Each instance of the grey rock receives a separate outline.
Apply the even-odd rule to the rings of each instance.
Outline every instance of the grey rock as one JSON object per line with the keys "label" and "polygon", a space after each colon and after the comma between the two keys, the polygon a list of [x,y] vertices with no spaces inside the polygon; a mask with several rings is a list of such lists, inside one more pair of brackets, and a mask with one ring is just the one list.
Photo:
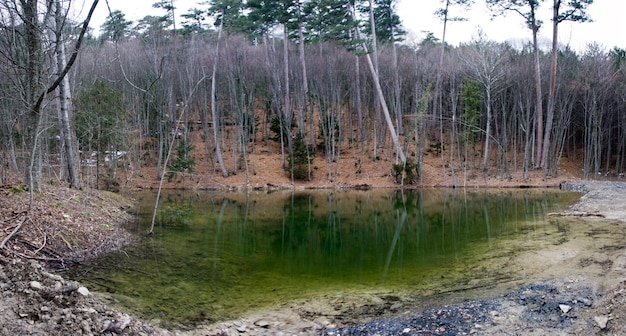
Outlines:
{"label": "grey rock", "polygon": [[607,326],[609,319],[609,317],[605,315],[601,315],[599,316],[595,316],[594,319],[595,323],[601,328],[599,329],[605,329]]}
{"label": "grey rock", "polygon": [[88,296],[90,294],[89,290],[85,287],[82,286],[77,289],[77,291],[78,293],[84,296]]}
{"label": "grey rock", "polygon": [[41,290],[43,289],[43,285],[40,282],[36,281],[31,281],[29,284],[30,288],[37,290]]}
{"label": "grey rock", "polygon": [[239,322],[234,322],[234,324],[235,328],[238,332],[243,333],[247,331],[247,327],[245,323]]}
{"label": "grey rock", "polygon": [[262,328],[269,328],[270,324],[267,320],[260,319],[262,320],[258,320],[253,324],[255,325]]}
{"label": "grey rock", "polygon": [[402,303],[396,302],[398,303],[394,303],[390,308],[391,311],[396,311],[402,307],[403,305]]}

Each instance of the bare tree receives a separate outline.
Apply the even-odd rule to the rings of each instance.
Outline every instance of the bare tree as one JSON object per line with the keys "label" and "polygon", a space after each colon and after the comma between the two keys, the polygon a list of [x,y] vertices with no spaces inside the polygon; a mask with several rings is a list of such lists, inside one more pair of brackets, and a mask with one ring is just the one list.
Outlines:
{"label": "bare tree", "polygon": [[[46,128],[44,121],[46,113],[44,107],[50,96],[61,84],[63,80],[74,64],[86,33],[90,19],[99,1],[94,0],[76,38],[68,60],[61,68],[55,68],[54,73],[48,73],[49,68],[46,63],[46,59],[54,59],[54,56],[46,53],[58,50],[54,45],[46,45],[49,41],[44,37],[47,32],[47,25],[55,14],[56,1],[49,1],[43,7],[38,0],[4,1],[1,10],[3,14],[11,18],[12,24],[2,31],[6,34],[10,34],[17,39],[4,54],[12,63],[18,66],[19,85],[20,94],[23,98],[22,103],[25,111],[24,128],[27,140],[26,146],[29,152],[24,177],[24,184],[32,191],[37,191],[41,189],[42,168],[42,138]],[[55,28],[61,29],[62,25]],[[59,43],[58,40],[51,43]]]}
{"label": "bare tree", "polygon": [[[218,136],[219,130],[219,119],[217,116],[216,87],[217,79],[217,71],[219,56],[220,47],[220,43],[222,36],[222,32],[223,24],[224,20],[220,20],[220,26],[218,32],[217,43],[215,49],[215,56],[213,62],[212,72],[211,77],[211,115],[213,123],[213,138],[215,146],[215,154],[223,177],[228,177],[228,172],[225,167],[224,162],[222,158],[221,148]],[[224,14],[224,9],[222,12],[222,17]]]}
{"label": "bare tree", "polygon": [[450,7],[456,5],[461,6],[466,9],[470,7],[474,2],[473,0],[440,0],[440,2],[444,4],[443,8],[438,9],[434,14],[439,17],[443,24],[442,33],[442,37],[439,54],[439,59],[435,82],[433,113],[434,117],[439,117],[439,141],[442,148],[440,152],[441,156],[442,168],[443,174],[446,179],[446,185],[447,183],[447,177],[446,166],[443,152],[444,136],[444,122],[442,90],[442,73],[443,69],[444,55],[446,48],[446,41],[447,27],[449,22],[465,21],[465,18],[452,16],[450,12]]}
{"label": "bare tree", "polygon": [[490,151],[490,144],[492,140],[492,122],[493,118],[492,113],[493,96],[502,88],[502,83],[505,74],[502,65],[507,49],[505,45],[488,42],[483,36],[471,44],[468,49],[468,57],[465,58],[466,63],[471,72],[471,76],[483,86],[484,91],[486,115],[485,135],[483,157],[483,171],[486,172],[488,168],[488,162]]}
{"label": "bare tree", "polygon": [[[369,52],[365,55],[369,69],[372,76],[375,87],[375,91],[381,107],[389,130],[400,161],[402,164],[406,163],[406,157],[405,155],[394,126],[389,111],[382,89],[379,78],[378,73],[375,67]],[[361,34],[357,26],[356,31],[358,40],[361,40]],[[363,42],[361,46],[365,51],[368,51],[368,47]],[[355,15],[353,10],[353,12],[353,18]]]}
{"label": "bare tree", "polygon": [[[61,160],[61,162],[65,161],[68,173],[67,180],[72,187],[79,188],[80,186],[78,175],[78,169],[77,148],[75,132],[71,125],[71,99],[72,99],[69,80],[68,76],[64,76],[57,89],[57,103],[58,107],[61,133],[61,141],[63,145],[65,160]],[[57,76],[59,76],[67,64],[65,46],[63,35],[66,14],[61,7],[61,1],[57,0],[55,6],[55,26],[56,52]]]}
{"label": "bare tree", "polygon": [[547,163],[553,122],[555,109],[557,70],[558,48],[558,28],[559,24],[566,21],[581,22],[585,22],[591,20],[585,11],[589,5],[593,3],[593,0],[580,0],[568,1],[563,8],[564,4],[562,0],[553,0],[553,12],[552,21],[553,25],[552,48],[550,72],[550,81],[548,97],[545,132],[542,145],[540,166],[547,172]]}
{"label": "bare tree", "polygon": [[488,5],[496,14],[500,14],[506,11],[512,11],[522,16],[525,21],[526,25],[532,32],[533,53],[534,57],[535,85],[536,140],[536,158],[535,165],[539,168],[541,162],[544,136],[543,133],[543,96],[541,82],[541,69],[539,53],[538,40],[537,36],[542,23],[537,17],[537,13],[540,3],[545,0],[486,0]]}

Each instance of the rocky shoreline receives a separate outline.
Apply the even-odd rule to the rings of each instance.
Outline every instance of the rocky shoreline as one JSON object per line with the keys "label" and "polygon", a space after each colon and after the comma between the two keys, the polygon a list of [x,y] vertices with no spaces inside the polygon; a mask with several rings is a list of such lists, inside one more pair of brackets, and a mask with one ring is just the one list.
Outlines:
{"label": "rocky shoreline", "polygon": [[[555,274],[547,272],[536,281],[521,285],[488,298],[482,298],[470,292],[460,292],[451,304],[438,303],[437,298],[431,298],[430,308],[425,310],[415,303],[422,298],[384,293],[336,297],[332,294],[313,300],[286,304],[271,311],[258,312],[236,320],[198,327],[192,330],[166,330],[132,317],[106,305],[95,295],[79,289],[81,285],[47,272],[35,261],[0,255],[0,335],[229,335],[413,335],[430,334],[437,335],[490,334],[511,335],[584,334],[626,334],[626,247],[622,245],[599,246],[597,254],[587,256],[571,252],[574,246],[563,245],[549,255],[558,261],[571,262],[570,272]],[[569,182],[561,187],[585,193],[579,202],[571,207],[572,211],[600,213],[606,218],[573,218],[589,228],[585,234],[609,234],[609,229],[626,231],[626,184],[621,182]],[[587,269],[587,273],[577,273],[578,267]]]}

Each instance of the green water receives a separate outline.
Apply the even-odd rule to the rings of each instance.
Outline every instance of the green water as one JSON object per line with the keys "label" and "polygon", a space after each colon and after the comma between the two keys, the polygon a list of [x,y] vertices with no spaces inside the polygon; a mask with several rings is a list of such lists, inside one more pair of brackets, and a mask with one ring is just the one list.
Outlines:
{"label": "green water", "polygon": [[[561,210],[577,198],[578,194],[549,190],[485,191],[439,190],[383,191],[311,191],[290,193],[203,193],[171,194],[163,196],[154,234],[125,249],[72,270],[70,276],[88,285],[93,291],[102,292],[115,304],[145,318],[157,318],[167,323],[190,323],[228,319],[244,313],[322,294],[346,291],[405,290],[426,294],[444,290],[472,277],[472,265],[497,246],[496,242],[517,237],[541,229],[540,219],[548,212]],[[154,195],[142,195],[139,209],[140,219],[130,228],[139,233],[145,233],[150,224]]]}

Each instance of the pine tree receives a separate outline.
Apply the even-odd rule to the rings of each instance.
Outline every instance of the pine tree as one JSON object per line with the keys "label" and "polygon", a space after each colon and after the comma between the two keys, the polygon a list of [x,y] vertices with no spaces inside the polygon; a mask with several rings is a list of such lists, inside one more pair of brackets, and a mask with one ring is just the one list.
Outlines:
{"label": "pine tree", "polygon": [[119,41],[129,37],[133,21],[127,20],[124,13],[118,10],[114,10],[116,11],[111,12],[101,27],[101,40]]}

